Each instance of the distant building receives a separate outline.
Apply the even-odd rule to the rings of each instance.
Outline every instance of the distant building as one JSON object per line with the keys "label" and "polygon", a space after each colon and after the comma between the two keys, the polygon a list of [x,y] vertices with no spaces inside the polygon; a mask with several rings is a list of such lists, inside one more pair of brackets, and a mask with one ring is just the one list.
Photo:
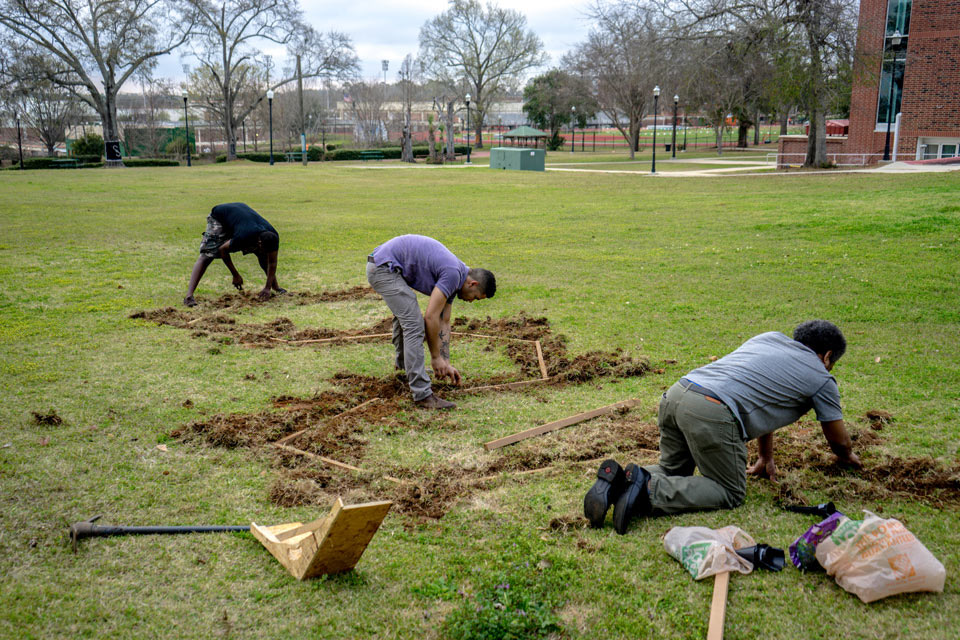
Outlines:
{"label": "distant building", "polygon": [[[848,135],[847,139],[835,138],[828,141],[828,159],[837,164],[873,164],[883,160],[885,148],[892,160],[933,160],[960,157],[960,6],[959,0],[861,0],[857,46],[857,64],[852,91]],[[791,136],[780,143],[781,164],[801,164],[806,146],[806,136]]]}

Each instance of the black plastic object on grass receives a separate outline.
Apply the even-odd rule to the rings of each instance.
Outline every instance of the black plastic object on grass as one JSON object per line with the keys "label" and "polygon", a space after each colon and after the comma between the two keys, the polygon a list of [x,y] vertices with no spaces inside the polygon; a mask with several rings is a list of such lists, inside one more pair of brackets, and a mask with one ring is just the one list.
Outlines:
{"label": "black plastic object on grass", "polygon": [[752,563],[755,567],[777,572],[781,571],[784,566],[785,554],[782,549],[775,548],[765,544],[758,544],[754,546],[742,548],[736,550],[737,554]]}

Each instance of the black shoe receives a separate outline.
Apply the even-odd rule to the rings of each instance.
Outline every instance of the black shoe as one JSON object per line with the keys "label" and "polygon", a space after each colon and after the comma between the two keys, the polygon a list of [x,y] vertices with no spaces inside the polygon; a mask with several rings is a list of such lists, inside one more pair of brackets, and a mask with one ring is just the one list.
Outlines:
{"label": "black shoe", "polygon": [[584,513],[593,528],[599,528],[603,526],[609,506],[614,503],[623,491],[625,484],[625,476],[623,470],[615,460],[609,459],[601,463],[597,473],[597,480],[584,497]]}
{"label": "black shoe", "polygon": [[648,516],[652,509],[647,484],[651,476],[646,470],[631,462],[625,469],[625,488],[614,506],[613,521],[617,533],[624,535],[631,519],[636,516]]}

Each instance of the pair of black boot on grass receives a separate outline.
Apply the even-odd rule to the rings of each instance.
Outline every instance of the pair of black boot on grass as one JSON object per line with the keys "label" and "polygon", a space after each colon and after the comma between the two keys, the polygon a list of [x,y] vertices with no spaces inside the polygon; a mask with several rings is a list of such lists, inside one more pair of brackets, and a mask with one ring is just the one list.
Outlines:
{"label": "pair of black boot on grass", "polygon": [[584,497],[584,513],[593,528],[599,528],[603,526],[610,504],[614,505],[613,517],[614,527],[618,534],[624,535],[630,522],[636,516],[649,516],[651,512],[651,504],[647,484],[651,476],[646,470],[632,463],[623,468],[613,458],[602,462],[597,473],[597,480]]}

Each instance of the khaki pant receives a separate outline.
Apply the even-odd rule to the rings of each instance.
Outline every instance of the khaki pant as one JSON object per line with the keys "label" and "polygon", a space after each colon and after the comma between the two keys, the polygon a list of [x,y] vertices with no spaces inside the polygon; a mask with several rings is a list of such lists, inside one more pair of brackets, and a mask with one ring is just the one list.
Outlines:
{"label": "khaki pant", "polygon": [[[688,389],[688,383],[678,381],[663,396],[659,410],[660,448],[660,464],[645,467],[652,477],[649,483],[651,503],[655,513],[670,514],[688,511],[733,508],[742,504],[746,491],[746,444],[742,439],[739,426],[730,410],[724,405]],[[700,476],[693,476],[695,467],[700,470]]]}

